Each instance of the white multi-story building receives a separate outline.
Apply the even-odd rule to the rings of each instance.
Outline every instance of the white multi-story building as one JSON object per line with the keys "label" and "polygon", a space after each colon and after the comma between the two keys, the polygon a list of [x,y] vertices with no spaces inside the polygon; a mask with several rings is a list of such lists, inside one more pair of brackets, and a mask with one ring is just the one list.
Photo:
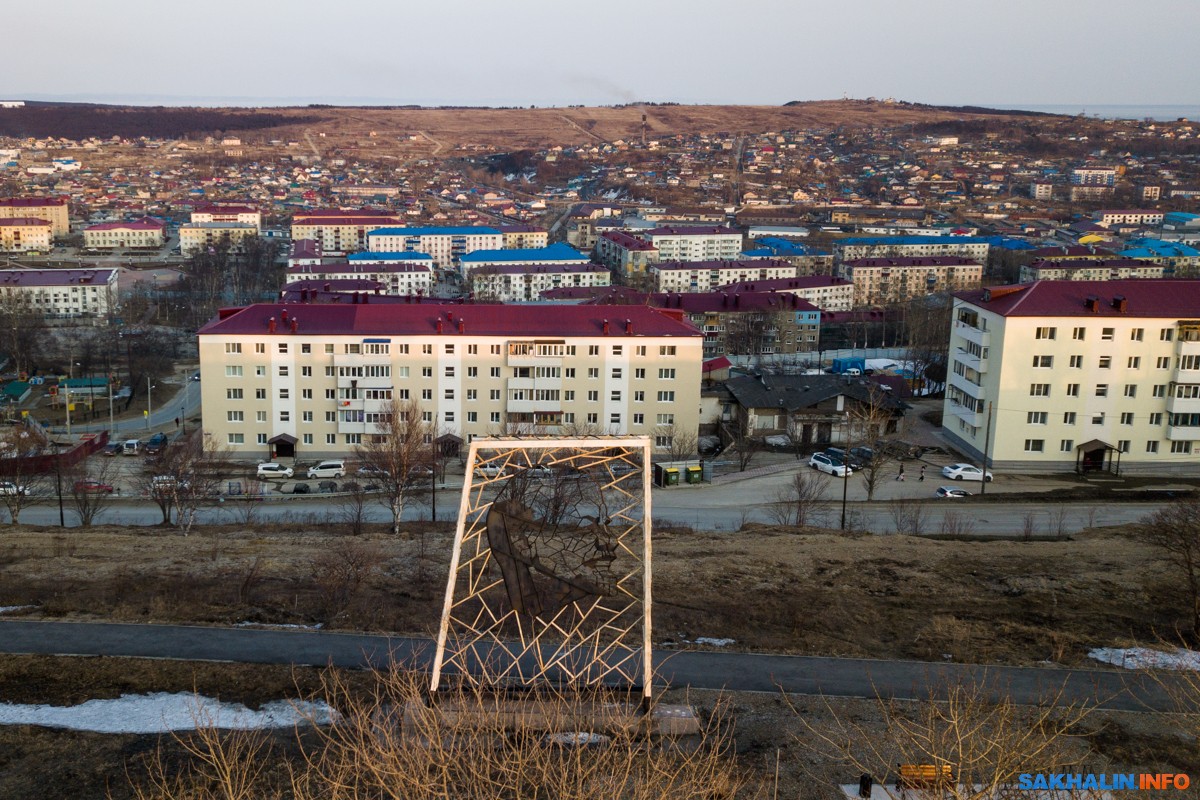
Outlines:
{"label": "white multi-story building", "polygon": [[233,222],[196,222],[182,224],[179,229],[181,255],[188,255],[215,247],[224,240],[228,240],[232,249],[236,251],[241,249],[243,239],[257,235],[258,231],[253,224]]}
{"label": "white multi-story building", "polygon": [[835,258],[838,264],[868,258],[916,258],[941,256],[968,259],[982,264],[987,262],[989,243],[985,238],[961,236],[908,236],[898,235],[875,237],[849,237],[834,243]]}
{"label": "white multi-story building", "polygon": [[336,264],[301,265],[288,268],[286,280],[288,285],[300,282],[351,280],[375,281],[382,285],[384,293],[391,295],[412,295],[431,296],[435,281],[433,272],[429,264],[413,263],[340,263]]}
{"label": "white multi-story building", "polygon": [[587,263],[579,264],[501,264],[476,268],[469,273],[468,284],[476,302],[524,303],[541,301],[543,292],[566,287],[572,288],[609,287],[611,282],[611,272],[602,266]]}
{"label": "white multi-story building", "polygon": [[636,235],[653,245],[658,251],[660,261],[693,261],[736,260],[743,249],[743,236],[740,230],[718,226],[668,226],[643,231]]}
{"label": "white multi-story building", "polygon": [[1037,260],[1021,266],[1019,276],[1019,283],[1030,283],[1041,280],[1106,281],[1132,279],[1155,279],[1164,277],[1166,268],[1164,265],[1130,258],[1112,258],[1091,260]]}
{"label": "white multi-story building", "polygon": [[116,296],[117,271],[110,269],[16,269],[12,270],[0,270],[0,301],[7,306],[19,308],[47,319],[86,317],[106,317],[113,309]]}
{"label": "white multi-story building", "polygon": [[52,225],[49,221],[38,218],[16,218],[0,218],[0,252],[48,252],[52,247]]}
{"label": "white multi-story building", "polygon": [[533,315],[525,305],[283,305],[254,305],[220,316],[198,332],[205,433],[243,458],[298,455],[309,459],[352,454],[355,446],[376,433],[390,401],[417,401],[435,430],[468,440],[478,435],[526,431],[655,435],[657,446],[666,448],[674,430],[695,434],[699,421],[702,335],[696,328],[673,315],[642,306],[544,306]]}
{"label": "white multi-story building", "polygon": [[1094,470],[1190,475],[1200,474],[1200,281],[1164,279],[1097,282],[1048,281],[963,292],[955,296],[943,430],[953,445],[978,462],[985,452],[996,471],[1059,472]]}
{"label": "white multi-story building", "polygon": [[644,273],[651,264],[658,263],[660,255],[658,249],[647,241],[622,231],[606,231],[597,238],[595,246],[595,255],[598,262],[612,269],[627,275]]}
{"label": "white multi-story building", "polygon": [[843,262],[838,269],[839,276],[853,284],[855,307],[902,302],[933,293],[962,290],[980,287],[983,269],[981,263],[961,257],[919,257],[915,258],[866,258]]}
{"label": "white multi-story building", "polygon": [[489,267],[546,265],[551,266],[589,265],[590,258],[567,244],[558,243],[545,247],[490,250],[477,250],[459,256],[459,266],[463,276],[468,276],[476,270]]}
{"label": "white multi-story building", "polygon": [[372,231],[401,224],[402,218],[395,214],[367,209],[351,210],[324,209],[294,213],[292,222],[291,235],[292,240],[309,239],[316,240],[326,255],[338,256],[369,249],[368,236]]}
{"label": "white multi-story building", "polygon": [[131,221],[103,223],[91,226],[83,231],[84,247],[90,249],[155,248],[161,248],[164,244],[164,223],[149,217]]}
{"label": "white multi-story building", "polygon": [[662,292],[708,292],[724,285],[754,280],[770,280],[796,277],[797,269],[795,265],[779,259],[754,259],[748,260],[688,262],[661,262],[650,267],[649,271],[655,282],[656,290]]}
{"label": "white multi-story building", "polygon": [[0,198],[0,219],[25,219],[32,218],[50,222],[52,239],[69,235],[68,200],[64,197],[12,197],[10,198]]}
{"label": "white multi-story building", "polygon": [[1163,211],[1140,209],[1126,209],[1122,210],[1103,210],[1097,213],[1096,217],[1099,224],[1105,227],[1125,224],[1153,226],[1162,226],[1165,214]]}
{"label": "white multi-story building", "polygon": [[199,206],[190,214],[190,222],[195,223],[229,222],[253,225],[257,234],[262,232],[262,216],[261,211],[250,206],[213,204]]}
{"label": "white multi-story building", "polygon": [[718,287],[725,294],[731,294],[762,292],[784,293],[793,294],[808,301],[822,311],[849,311],[853,309],[854,295],[854,285],[848,281],[832,276],[815,275],[773,280],[754,280]]}
{"label": "white multi-story building", "polygon": [[388,252],[419,252],[429,254],[438,268],[449,269],[457,266],[457,260],[463,255],[480,250],[500,250],[503,246],[504,236],[498,229],[481,226],[445,226],[441,227],[385,227],[370,232],[368,236],[369,250]]}

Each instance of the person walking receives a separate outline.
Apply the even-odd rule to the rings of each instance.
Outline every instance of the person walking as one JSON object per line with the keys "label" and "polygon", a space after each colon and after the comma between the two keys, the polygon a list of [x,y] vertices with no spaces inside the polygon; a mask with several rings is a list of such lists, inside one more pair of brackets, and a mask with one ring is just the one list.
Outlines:
{"label": "person walking", "polygon": [[922,465],[920,469],[919,478],[918,477],[919,482],[923,482],[925,479],[926,465]]}
{"label": "person walking", "polygon": [[905,481],[905,472],[904,467],[901,463],[896,479],[898,481]]}

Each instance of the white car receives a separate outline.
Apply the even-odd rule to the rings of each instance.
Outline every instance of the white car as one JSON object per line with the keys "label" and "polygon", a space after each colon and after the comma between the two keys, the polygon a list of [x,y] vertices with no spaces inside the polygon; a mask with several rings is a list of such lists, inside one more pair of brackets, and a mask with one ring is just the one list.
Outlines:
{"label": "white car", "polygon": [[327,478],[340,478],[344,476],[345,472],[345,462],[341,460],[327,460],[319,463],[307,470],[307,476],[310,479]]}
{"label": "white car", "polygon": [[834,457],[826,453],[814,453],[810,458],[808,462],[809,466],[819,471],[840,477],[844,477],[854,473],[850,468]]}
{"label": "white car", "polygon": [[501,466],[493,464],[488,464],[475,468],[475,474],[480,477],[489,478],[496,478],[506,476],[506,470]]}
{"label": "white car", "polygon": [[993,475],[990,471],[986,473],[986,478],[984,471],[974,465],[963,463],[958,463],[945,466],[942,470],[942,476],[956,480],[962,480],[981,481],[985,480],[990,483],[993,479]]}
{"label": "white car", "polygon": [[24,495],[28,493],[27,487],[18,485],[8,481],[0,481],[0,495]]}
{"label": "white car", "polygon": [[295,471],[291,468],[276,462],[268,462],[257,465],[256,473],[258,478],[263,479],[282,479],[291,478]]}

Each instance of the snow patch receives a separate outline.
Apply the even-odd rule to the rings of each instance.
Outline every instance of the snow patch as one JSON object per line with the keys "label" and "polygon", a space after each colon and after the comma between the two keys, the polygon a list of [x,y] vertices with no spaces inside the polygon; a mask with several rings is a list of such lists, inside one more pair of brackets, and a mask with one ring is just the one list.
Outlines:
{"label": "snow patch", "polygon": [[282,629],[319,630],[323,629],[323,623],[318,623],[310,625],[275,623],[263,623],[248,621],[244,621],[235,624],[235,627],[248,627],[259,628]]}
{"label": "snow patch", "polygon": [[36,605],[16,605],[12,606],[0,606],[0,614],[8,613],[36,608]]}
{"label": "snow patch", "polygon": [[735,643],[736,640],[729,638],[721,638],[699,637],[691,643],[695,644],[706,645],[717,647],[725,647]]}
{"label": "snow patch", "polygon": [[146,695],[124,695],[117,699],[91,700],[75,706],[54,706],[39,704],[16,704],[0,703],[0,725],[29,725],[104,733],[149,734],[211,726],[223,729],[250,729],[283,728],[305,723],[330,724],[337,716],[336,712],[325,702],[283,701],[270,702],[255,711],[241,704],[224,703],[214,699],[187,693],[157,693]]}
{"label": "snow patch", "polygon": [[1136,647],[1134,648],[1096,648],[1089,651],[1088,656],[1094,660],[1128,669],[1162,669],[1199,671],[1200,667],[1200,652],[1179,648],[1172,650],[1160,650]]}

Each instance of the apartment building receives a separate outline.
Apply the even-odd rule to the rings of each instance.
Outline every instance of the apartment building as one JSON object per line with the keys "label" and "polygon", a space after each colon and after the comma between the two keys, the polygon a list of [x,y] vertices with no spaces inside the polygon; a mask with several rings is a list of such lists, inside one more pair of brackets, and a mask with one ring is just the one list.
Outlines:
{"label": "apartment building", "polygon": [[262,215],[260,210],[250,206],[242,205],[209,204],[196,207],[190,215],[190,221],[194,223],[211,223],[215,222],[228,223],[237,223],[253,225],[257,234],[262,232]]}
{"label": "apartment building", "polygon": [[165,241],[164,232],[164,223],[155,219],[144,218],[132,221],[102,223],[88,227],[83,233],[84,247],[90,249],[157,248],[163,247]]}
{"label": "apartment building", "polygon": [[658,447],[668,448],[673,429],[694,433],[699,427],[702,333],[676,315],[641,306],[544,306],[533,315],[522,305],[345,304],[285,306],[265,304],[227,311],[199,331],[205,432],[243,459],[296,455],[305,459],[352,455],[355,446],[374,434],[390,400],[417,401],[436,431],[464,438],[512,431],[593,432],[654,436]]}
{"label": "apartment building", "polygon": [[636,234],[659,250],[659,261],[700,261],[737,259],[742,250],[743,236],[740,230],[721,226],[666,226],[643,231]]}
{"label": "apartment building", "polygon": [[797,276],[829,275],[833,272],[834,258],[831,252],[823,251],[793,240],[777,237],[761,237],[754,241],[754,248],[743,253],[741,258],[772,258],[784,260],[794,265],[797,269]]}
{"label": "apartment building", "polygon": [[475,300],[482,302],[519,303],[539,302],[543,300],[542,293],[561,288],[574,288],[609,287],[612,275],[609,270],[599,265],[584,263],[580,264],[496,264],[477,268],[469,271],[468,286]]}
{"label": "apartment building", "polygon": [[1043,201],[1052,201],[1054,192],[1054,184],[1047,182],[1038,182],[1034,181],[1030,186],[1029,194],[1033,199]]}
{"label": "apartment building", "polygon": [[392,213],[367,209],[353,210],[327,210],[300,211],[293,215],[291,234],[292,240],[311,239],[319,242],[324,253],[328,255],[343,255],[372,248],[368,247],[368,234],[376,230],[402,224],[402,217]]}
{"label": "apartment building", "polygon": [[596,239],[595,256],[598,262],[612,269],[628,275],[646,272],[649,266],[659,262],[660,256],[658,249],[649,242],[621,231],[606,231]]}
{"label": "apartment building", "polygon": [[48,252],[52,247],[52,225],[46,219],[15,217],[13,218],[0,218],[0,252]]}
{"label": "apartment building", "polygon": [[1138,209],[1126,209],[1122,210],[1103,210],[1094,215],[1098,223],[1106,228],[1115,225],[1134,225],[1159,226],[1163,224],[1165,212],[1156,210]]}
{"label": "apartment building", "polygon": [[1070,181],[1073,185],[1111,187],[1115,186],[1118,170],[1114,167],[1085,167],[1072,169],[1070,176]]}
{"label": "apartment building", "polygon": [[1200,474],[1200,282],[1166,279],[1095,282],[1047,281],[963,292],[955,296],[949,351],[949,380],[944,407],[943,430],[953,444],[972,459],[980,460],[986,449],[990,465],[998,471],[1053,472],[1104,470],[1118,473]]}
{"label": "apartment building", "polygon": [[1111,198],[1115,193],[1115,186],[1105,185],[1080,184],[1080,185],[1071,185],[1069,197],[1072,202],[1083,202],[1107,200]]}
{"label": "apartment building", "polygon": [[855,307],[902,302],[928,294],[978,288],[982,279],[982,263],[962,257],[919,257],[915,258],[866,258],[843,262],[839,268],[839,275],[853,285]]}
{"label": "apartment building", "polygon": [[374,230],[368,236],[369,249],[373,251],[396,252],[421,252],[431,256],[436,267],[444,269],[456,268],[460,257],[478,250],[500,250],[503,245],[503,234],[495,228],[483,226],[434,226],[430,227],[387,227]]}
{"label": "apartment building", "polygon": [[839,264],[870,258],[890,258],[895,259],[933,257],[956,257],[986,264],[989,250],[989,242],[986,238],[961,236],[898,236],[850,237],[834,242],[835,261]]}
{"label": "apartment building", "polygon": [[645,302],[654,307],[682,312],[704,335],[704,358],[709,359],[724,355],[751,356],[789,355],[818,350],[821,311],[817,307],[793,294],[765,292],[734,293],[726,292],[670,293],[648,295]]}
{"label": "apartment building", "polygon": [[1126,249],[1117,253],[1120,257],[1154,263],[1165,267],[1165,274],[1169,277],[1200,277],[1200,250],[1187,244],[1148,238],[1129,239]]}
{"label": "apartment building", "polygon": [[818,275],[770,280],[753,280],[717,287],[723,293],[736,293],[771,292],[793,294],[811,303],[824,312],[834,312],[849,311],[853,308],[854,288],[852,283],[843,279],[831,276]]}
{"label": "apartment building", "polygon": [[581,266],[590,264],[590,258],[563,242],[544,247],[511,249],[481,249],[463,254],[458,259],[458,266],[463,276],[468,276],[477,270],[491,267],[544,265],[561,267],[572,265]]}
{"label": "apartment building", "polygon": [[1053,260],[1037,260],[1021,266],[1019,276],[1019,283],[1030,283],[1041,280],[1104,281],[1135,279],[1155,279],[1164,277],[1166,268],[1160,264],[1128,258],[1113,258],[1107,259],[1085,260],[1077,259],[1057,261]]}
{"label": "apartment building", "polygon": [[300,265],[288,268],[286,282],[289,286],[294,283],[315,281],[320,282],[353,280],[377,282],[384,293],[397,296],[414,295],[431,296],[435,282],[434,272],[429,265],[416,263],[339,263],[331,264]]}
{"label": "apartment building", "polygon": [[47,319],[86,317],[97,318],[106,316],[113,310],[116,298],[117,271],[110,269],[49,269],[45,270],[27,269],[0,270],[0,301],[9,306],[14,306]]}
{"label": "apartment building", "polygon": [[728,284],[754,280],[767,280],[795,278],[797,271],[794,265],[780,259],[753,259],[745,260],[686,262],[677,261],[661,262],[649,268],[649,272],[655,283],[656,290],[662,292],[708,292]]}
{"label": "apartment building", "polygon": [[52,238],[66,237],[70,232],[68,215],[69,211],[67,197],[11,197],[9,198],[0,198],[0,220],[25,219],[41,219],[50,223]]}
{"label": "apartment building", "polygon": [[193,222],[182,224],[179,229],[181,255],[188,255],[218,246],[224,240],[228,240],[232,250],[238,253],[242,248],[242,239],[258,235],[258,231],[255,226],[247,223],[229,222]]}
{"label": "apartment building", "polygon": [[548,234],[545,230],[532,225],[520,224],[504,224],[495,226],[503,236],[503,242],[502,247],[506,249],[524,249],[545,248],[548,244]]}

